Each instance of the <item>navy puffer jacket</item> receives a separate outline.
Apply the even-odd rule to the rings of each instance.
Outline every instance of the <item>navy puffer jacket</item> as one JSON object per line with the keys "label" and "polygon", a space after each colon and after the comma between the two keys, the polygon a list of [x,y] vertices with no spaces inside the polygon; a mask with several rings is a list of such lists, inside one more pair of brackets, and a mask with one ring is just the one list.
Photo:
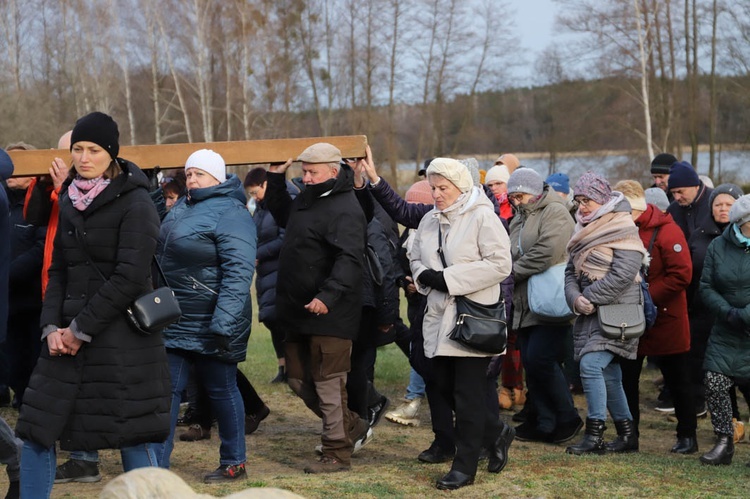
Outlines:
{"label": "navy puffer jacket", "polygon": [[226,181],[216,186],[192,190],[175,204],[162,222],[157,252],[159,261],[168,281],[180,304],[182,316],[179,322],[164,330],[165,347],[209,355],[223,361],[237,363],[245,360],[252,318],[250,290],[254,272],[257,239],[255,224],[246,208],[241,184],[236,175],[229,175]]}
{"label": "navy puffer jacket", "polygon": [[[276,322],[276,288],[279,264],[279,257],[285,233],[285,229],[279,226],[268,209],[264,200],[259,203],[253,216],[257,229],[258,238],[257,245],[257,261],[256,290],[258,305],[258,321],[263,322]],[[293,200],[300,191],[293,183],[287,181],[287,191]]]}

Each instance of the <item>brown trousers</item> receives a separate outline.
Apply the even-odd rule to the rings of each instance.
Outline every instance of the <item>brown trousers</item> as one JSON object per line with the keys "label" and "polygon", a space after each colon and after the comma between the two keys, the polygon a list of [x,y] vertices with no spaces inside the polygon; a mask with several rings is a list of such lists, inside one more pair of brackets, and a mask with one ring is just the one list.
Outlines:
{"label": "brown trousers", "polygon": [[347,374],[350,370],[351,340],[327,336],[308,336],[287,334],[285,342],[285,358],[289,386],[303,401],[307,407],[323,420],[322,442],[323,454],[334,458],[349,465],[353,448],[353,442],[367,431],[367,424],[347,408],[347,395],[346,388]]}

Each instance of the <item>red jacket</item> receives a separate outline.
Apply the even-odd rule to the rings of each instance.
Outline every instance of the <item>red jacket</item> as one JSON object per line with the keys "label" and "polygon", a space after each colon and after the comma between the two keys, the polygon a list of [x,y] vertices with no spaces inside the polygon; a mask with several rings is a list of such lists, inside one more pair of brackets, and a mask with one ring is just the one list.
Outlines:
{"label": "red jacket", "polygon": [[[51,264],[55,237],[57,231],[59,214],[58,197],[60,188],[53,189],[51,184],[47,190],[50,202],[50,213],[48,222],[45,242],[42,275],[42,298],[44,298],[49,278],[48,272]],[[32,182],[28,187],[24,206],[24,217],[27,217],[27,209],[35,187],[39,179],[35,177]],[[40,225],[42,221],[38,221]]]}
{"label": "red jacket", "polygon": [[648,205],[646,210],[636,221],[643,244],[648,249],[654,230],[658,230],[651,252],[651,261],[648,273],[649,290],[658,309],[656,324],[640,338],[638,356],[657,355],[667,355],[687,352],[690,348],[690,333],[687,309],[686,289],[690,283],[692,275],[692,261],[686,240],[682,231],[669,214],[664,214],[652,205]]}

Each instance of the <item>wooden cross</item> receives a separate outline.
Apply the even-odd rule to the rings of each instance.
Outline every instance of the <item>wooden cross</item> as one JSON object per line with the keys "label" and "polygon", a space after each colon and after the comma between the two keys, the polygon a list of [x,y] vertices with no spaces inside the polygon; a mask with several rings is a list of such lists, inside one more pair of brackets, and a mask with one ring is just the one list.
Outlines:
{"label": "wooden cross", "polygon": [[[118,156],[134,163],[143,169],[151,169],[157,166],[163,169],[184,167],[185,162],[191,153],[200,149],[212,149],[223,157],[227,165],[244,165],[274,163],[283,163],[289,158],[295,158],[306,148],[314,143],[323,142],[331,143],[340,149],[344,158],[361,158],[365,156],[365,148],[367,144],[367,137],[363,135],[345,136],[222,142],[129,146],[121,147]],[[70,157],[70,150],[49,149],[28,151],[20,150],[8,151],[15,167],[13,176],[27,176],[46,175],[55,157],[60,157],[67,161]]]}

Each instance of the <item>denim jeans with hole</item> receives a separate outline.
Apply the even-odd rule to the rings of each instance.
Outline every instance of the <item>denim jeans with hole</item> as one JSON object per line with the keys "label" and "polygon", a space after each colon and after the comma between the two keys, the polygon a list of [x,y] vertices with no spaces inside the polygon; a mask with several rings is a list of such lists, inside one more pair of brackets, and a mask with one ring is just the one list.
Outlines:
{"label": "denim jeans with hole", "polygon": [[[47,448],[30,441],[25,441],[23,445],[21,464],[21,497],[27,498],[49,498],[54,482],[56,470],[56,451],[54,446]],[[158,462],[153,444],[140,444],[134,446],[124,447],[120,449],[124,472],[139,468],[157,466]]]}
{"label": "denim jeans with hole", "polygon": [[220,465],[236,465],[246,462],[246,450],[244,430],[245,416],[244,404],[236,382],[237,372],[237,364],[223,362],[207,356],[169,348],[168,356],[172,386],[171,420],[170,433],[165,443],[158,446],[157,455],[161,467],[169,468],[175,430],[180,408],[181,396],[188,382],[190,367],[194,363],[199,382],[203,385],[209,396],[213,413],[217,419],[220,439]]}
{"label": "denim jeans with hole", "polygon": [[608,408],[614,421],[632,420],[632,415],[629,409],[622,382],[622,374],[620,366],[615,360],[615,355],[607,351],[597,351],[584,354],[580,361],[580,375],[588,406],[588,418],[596,420],[606,420]]}

